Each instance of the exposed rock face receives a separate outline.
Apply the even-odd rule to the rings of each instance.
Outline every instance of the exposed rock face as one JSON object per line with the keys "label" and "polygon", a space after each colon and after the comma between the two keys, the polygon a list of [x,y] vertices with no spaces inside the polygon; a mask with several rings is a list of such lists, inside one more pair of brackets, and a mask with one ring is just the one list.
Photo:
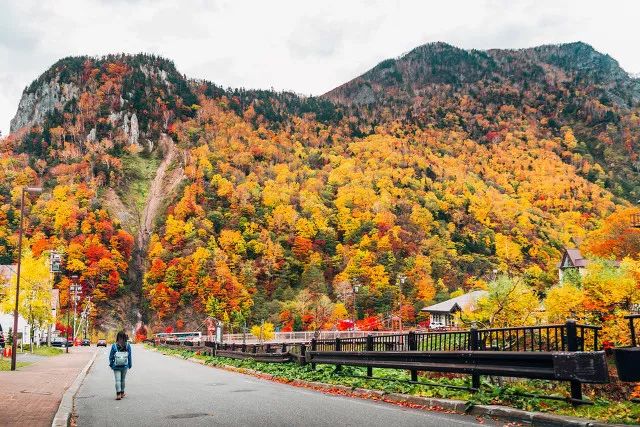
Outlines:
{"label": "exposed rock face", "polygon": [[138,145],[139,137],[139,129],[137,116],[135,112],[134,112],[131,117],[130,126],[130,132],[128,133],[129,139],[129,144],[132,145]]}
{"label": "exposed rock face", "polygon": [[95,127],[91,129],[91,130],[87,136],[87,138],[86,138],[88,142],[95,142],[96,138],[96,129]]}
{"label": "exposed rock face", "polygon": [[18,107],[17,113],[10,123],[10,131],[13,132],[23,127],[42,122],[45,118],[47,114],[57,109],[63,108],[66,103],[78,97],[79,89],[76,85],[64,83],[60,84],[56,79],[42,84],[33,92],[24,91]]}

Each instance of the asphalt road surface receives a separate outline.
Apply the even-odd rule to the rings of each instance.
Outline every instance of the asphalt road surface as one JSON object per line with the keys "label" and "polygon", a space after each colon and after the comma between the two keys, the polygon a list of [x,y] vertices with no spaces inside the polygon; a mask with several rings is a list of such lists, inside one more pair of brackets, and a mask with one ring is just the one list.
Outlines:
{"label": "asphalt road surface", "polygon": [[108,350],[102,348],[76,396],[75,405],[78,426],[123,426],[128,425],[151,426],[304,426],[387,426],[392,427],[415,426],[448,426],[497,425],[487,419],[481,424],[472,416],[416,410],[390,404],[340,396],[335,396],[226,371],[167,356],[135,346],[133,350],[133,367],[126,376],[126,398],[116,402],[113,373],[108,366]]}

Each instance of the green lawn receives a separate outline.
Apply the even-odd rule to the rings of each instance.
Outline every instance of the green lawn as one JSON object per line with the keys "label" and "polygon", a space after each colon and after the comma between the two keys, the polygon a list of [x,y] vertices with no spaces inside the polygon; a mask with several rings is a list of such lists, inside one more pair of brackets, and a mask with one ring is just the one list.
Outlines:
{"label": "green lawn", "polygon": [[[33,353],[34,355],[45,356],[49,357],[50,356],[55,356],[63,353],[64,351],[63,349],[55,347],[39,346],[41,347],[35,347]],[[24,349],[24,353],[30,353],[29,348],[29,346],[25,346]]]}
{"label": "green lawn", "polygon": [[[11,362],[11,358],[0,358],[0,371],[8,371],[10,370]],[[31,363],[21,362],[17,362],[16,364],[16,368],[20,368],[22,367],[27,366]]]}
{"label": "green lawn", "polygon": [[[525,396],[522,394],[568,396],[567,384],[546,381],[530,380],[520,380],[506,383],[500,387],[484,379],[479,392],[475,393],[465,390],[414,384],[398,381],[411,379],[407,371],[377,368],[373,369],[373,376],[387,379],[379,380],[353,377],[361,377],[366,375],[366,368],[344,366],[341,374],[336,374],[332,365],[318,365],[316,370],[311,370],[309,366],[300,366],[294,363],[278,364],[200,355],[188,350],[176,350],[165,348],[159,348],[162,353],[180,356],[185,358],[196,357],[204,360],[206,364],[214,366],[230,366],[251,369],[289,380],[300,379],[374,390],[380,390],[390,393],[399,393],[460,400],[473,404],[489,404],[504,405],[532,411],[548,412],[617,423],[636,424],[640,423],[640,404],[632,403],[628,401],[616,401],[608,399],[605,395],[584,395],[595,404],[575,407],[566,402]],[[419,381],[442,385],[469,386],[469,378],[465,376],[434,374],[420,375]]]}

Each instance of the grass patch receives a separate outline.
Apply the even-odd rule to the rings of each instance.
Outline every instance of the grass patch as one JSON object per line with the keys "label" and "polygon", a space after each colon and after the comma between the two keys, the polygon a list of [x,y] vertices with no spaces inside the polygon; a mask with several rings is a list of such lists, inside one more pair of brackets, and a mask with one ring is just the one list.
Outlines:
{"label": "grass patch", "polygon": [[[575,407],[566,402],[522,396],[523,393],[542,395],[554,395],[563,397],[568,395],[568,384],[534,380],[521,380],[509,382],[501,386],[484,380],[479,391],[475,393],[469,391],[405,383],[401,381],[410,379],[408,372],[401,370],[374,368],[373,375],[388,380],[380,380],[350,377],[345,375],[366,376],[366,368],[343,366],[341,374],[336,373],[333,365],[318,365],[316,370],[311,370],[310,366],[300,366],[294,363],[272,363],[258,362],[250,359],[242,360],[204,355],[188,350],[177,350],[161,347],[159,351],[165,354],[178,356],[186,359],[194,357],[204,360],[206,364],[214,366],[230,366],[255,370],[289,380],[307,380],[366,389],[379,390],[389,393],[401,393],[429,397],[446,398],[466,401],[469,405],[478,404],[489,404],[510,406],[524,410],[546,412],[618,423],[633,424],[640,424],[640,404],[624,401],[615,401],[599,397],[585,395],[593,400],[594,404]],[[420,376],[420,381],[444,385],[469,386],[469,377],[426,373]]]}
{"label": "grass patch", "polygon": [[[9,358],[1,358],[0,361],[0,371],[10,371],[11,363],[11,359]],[[18,369],[29,365],[31,363],[25,362],[16,362],[16,368]]]}
{"label": "grass patch", "polygon": [[[55,347],[41,346],[39,347],[35,346],[32,354],[36,355],[49,357],[58,355],[63,353],[64,351],[63,349]],[[27,344],[24,348],[23,353],[31,353]]]}
{"label": "grass patch", "polygon": [[140,212],[142,211],[149,192],[151,182],[154,178],[160,162],[155,156],[145,156],[128,154],[122,157],[123,174],[127,185],[121,186],[122,196],[123,200],[132,202]]}

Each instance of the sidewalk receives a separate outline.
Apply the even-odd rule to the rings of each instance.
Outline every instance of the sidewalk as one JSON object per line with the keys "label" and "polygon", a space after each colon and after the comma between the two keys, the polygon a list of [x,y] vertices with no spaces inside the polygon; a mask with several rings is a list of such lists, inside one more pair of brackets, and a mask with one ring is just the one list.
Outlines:
{"label": "sidewalk", "polygon": [[70,353],[47,358],[13,372],[9,371],[0,371],[0,426],[42,426],[50,427],[65,390],[73,383],[77,376],[90,359],[95,351],[96,347],[76,347],[70,349]]}

